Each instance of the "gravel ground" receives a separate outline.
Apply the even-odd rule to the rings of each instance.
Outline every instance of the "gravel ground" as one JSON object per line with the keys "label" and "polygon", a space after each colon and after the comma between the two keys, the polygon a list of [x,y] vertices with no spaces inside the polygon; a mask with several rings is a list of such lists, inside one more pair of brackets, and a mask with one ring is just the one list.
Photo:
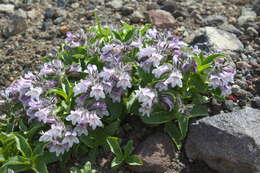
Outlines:
{"label": "gravel ground", "polygon": [[[237,51],[227,52],[237,68],[237,73],[232,95],[223,103],[219,103],[213,100],[211,106],[211,113],[215,114],[221,111],[232,111],[240,108],[246,106],[254,107],[260,109],[260,39],[259,35],[260,29],[260,18],[259,13],[260,5],[260,1],[248,0],[151,0],[0,0],[0,89],[3,89],[28,70],[37,71],[41,63],[40,59],[50,53],[51,49],[58,49],[60,45],[64,40],[66,31],[77,31],[81,28],[85,28],[91,25],[95,22],[94,11],[104,24],[115,26],[119,25],[121,20],[131,24],[141,25],[147,23],[154,22],[150,17],[151,10],[161,9],[170,13],[173,20],[169,29],[181,38],[188,41],[198,28],[207,26],[211,26],[232,32],[242,43],[244,48]],[[212,173],[203,163],[190,164],[181,153],[179,160],[175,162],[174,170],[180,173]]]}

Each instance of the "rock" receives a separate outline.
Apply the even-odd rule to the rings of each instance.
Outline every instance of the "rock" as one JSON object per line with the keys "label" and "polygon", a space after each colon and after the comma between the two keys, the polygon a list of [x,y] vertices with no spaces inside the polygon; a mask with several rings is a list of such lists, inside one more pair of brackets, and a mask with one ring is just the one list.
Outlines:
{"label": "rock", "polygon": [[71,7],[74,9],[77,9],[80,5],[80,4],[76,2],[72,4],[71,3]]}
{"label": "rock", "polygon": [[174,27],[176,25],[176,21],[174,17],[168,12],[163,10],[150,10],[148,13],[150,22],[156,26],[162,28],[167,28]]}
{"label": "rock", "polygon": [[8,38],[17,34],[23,32],[27,29],[27,24],[25,19],[19,16],[12,16],[10,21],[9,21],[7,26],[3,29],[3,33],[4,37]]}
{"label": "rock", "polygon": [[66,5],[68,1],[69,0],[57,0],[57,7],[64,8]]}
{"label": "rock", "polygon": [[147,172],[152,173],[150,172],[162,173],[166,172],[171,164],[172,160],[175,156],[175,150],[173,145],[169,138],[164,134],[158,133],[150,136],[146,139],[141,144],[137,146],[136,150],[134,153],[138,155],[143,161],[144,165],[140,166],[131,167],[132,170],[136,172]]}
{"label": "rock", "polygon": [[172,13],[177,9],[177,6],[176,1],[170,0],[168,0],[164,2],[162,7],[161,8],[161,9],[169,12]]}
{"label": "rock", "polygon": [[222,24],[227,23],[227,18],[223,16],[217,15],[211,15],[209,16],[208,16],[202,20],[202,24],[206,26],[217,26]]}
{"label": "rock", "polygon": [[253,9],[258,16],[260,16],[260,0],[255,0],[255,2],[253,8]]}
{"label": "rock", "polygon": [[191,43],[189,44],[194,45],[198,45],[199,47],[200,48],[205,50],[208,51],[209,47],[211,47],[216,50],[225,51],[239,51],[243,49],[244,47],[240,40],[233,34],[223,30],[218,29],[214,27],[205,27],[196,31]]}
{"label": "rock", "polygon": [[123,7],[123,1],[121,0],[113,0],[109,2],[108,5],[113,8],[117,10],[118,10]]}
{"label": "rock", "polygon": [[16,11],[15,10],[15,15],[19,16],[26,19],[27,17],[27,13],[23,10],[21,8],[19,9]]}
{"label": "rock", "polygon": [[143,22],[141,21],[145,20],[145,18],[144,14],[140,11],[134,11],[131,17],[131,22],[136,23]]}
{"label": "rock", "polygon": [[243,32],[238,29],[234,26],[230,24],[225,23],[217,27],[220,29],[231,33],[235,34],[239,36],[243,34]]}
{"label": "rock", "polygon": [[242,69],[247,69],[253,67],[245,61],[240,61],[236,63],[237,67],[237,68]]}
{"label": "rock", "polygon": [[11,4],[0,4],[0,12],[8,13],[12,14],[14,11],[15,6]]}
{"label": "rock", "polygon": [[254,98],[252,102],[252,107],[256,108],[260,108],[260,97],[254,97]]}
{"label": "rock", "polygon": [[252,37],[257,37],[259,33],[258,32],[255,28],[251,27],[248,27],[247,30],[248,34]]}
{"label": "rock", "polygon": [[134,9],[131,7],[122,7],[120,10],[121,14],[125,16],[131,15],[133,13]]}
{"label": "rock", "polygon": [[46,8],[45,11],[45,16],[44,14],[45,19],[54,19],[56,16],[57,18],[56,14],[56,10],[53,8]]}
{"label": "rock", "polygon": [[255,89],[258,94],[260,94],[260,78],[258,78],[255,82],[254,80]]}
{"label": "rock", "polygon": [[241,16],[238,18],[238,23],[241,27],[242,26],[248,22],[250,21],[254,21],[256,17],[256,13],[250,8],[242,8]]}
{"label": "rock", "polygon": [[207,117],[199,120],[191,124],[185,146],[185,150],[188,158],[192,161],[193,160],[202,160],[208,164],[208,166],[216,170],[220,173],[256,173],[260,172],[260,111],[252,108],[247,108],[234,112],[221,114],[211,117]]}

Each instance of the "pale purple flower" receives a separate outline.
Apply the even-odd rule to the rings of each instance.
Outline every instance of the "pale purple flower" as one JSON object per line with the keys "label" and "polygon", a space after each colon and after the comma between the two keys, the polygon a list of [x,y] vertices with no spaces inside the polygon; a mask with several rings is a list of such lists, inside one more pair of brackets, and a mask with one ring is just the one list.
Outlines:
{"label": "pale purple flower", "polygon": [[145,105],[147,105],[147,107],[151,107],[156,98],[156,95],[158,95],[154,92],[156,91],[154,91],[149,88],[139,88],[138,92],[137,90],[138,97],[138,101],[144,104]]}
{"label": "pale purple flower", "polygon": [[74,111],[71,111],[70,116],[69,114],[66,118],[67,121],[72,121],[70,122],[74,125],[81,123],[81,120],[84,113],[85,115],[86,111],[82,109],[78,109]]}
{"label": "pale purple flower", "polygon": [[181,41],[177,38],[173,38],[171,42],[169,43],[168,47],[172,49],[180,49],[188,44],[184,43],[186,42]]}
{"label": "pale purple flower", "polygon": [[149,59],[147,60],[150,61],[153,65],[153,67],[158,67],[159,66],[161,61],[163,58],[163,56],[157,53],[153,53]]}
{"label": "pale purple flower", "polygon": [[141,115],[145,116],[145,115],[149,117],[152,111],[152,108],[148,106],[141,106],[138,110],[141,114]]}
{"label": "pale purple flower", "polygon": [[113,69],[109,69],[105,67],[104,66],[103,71],[102,70],[99,74],[99,76],[105,80],[109,80],[114,74],[115,76],[115,69],[111,68]]}
{"label": "pale purple flower", "polygon": [[88,135],[87,125],[85,124],[77,124],[77,126],[72,130],[77,133],[78,136],[80,136],[84,134],[84,135]]}
{"label": "pale purple flower", "polygon": [[98,74],[98,70],[96,65],[88,64],[87,68],[84,72],[90,75],[95,76]]}
{"label": "pale purple flower", "polygon": [[157,82],[155,85],[155,88],[159,90],[160,91],[164,91],[168,90],[168,84],[164,83],[166,82],[159,81],[161,82]]}
{"label": "pale purple flower", "polygon": [[130,45],[131,46],[138,48],[140,48],[142,45],[142,40],[137,40],[139,41],[132,41]]}
{"label": "pale purple flower", "polygon": [[166,111],[171,111],[172,110],[174,105],[173,104],[174,102],[172,97],[170,96],[160,96],[159,98],[159,102],[163,107]]}
{"label": "pale purple flower", "polygon": [[40,96],[43,92],[43,89],[40,87],[31,87],[30,90],[25,93],[26,96],[30,96],[31,99],[39,100]]}
{"label": "pale purple flower", "polygon": [[171,65],[167,64],[166,64],[159,66],[153,70],[152,71],[152,75],[153,73],[156,78],[160,78],[161,76],[162,75],[170,70],[171,70]]}
{"label": "pale purple flower", "polygon": [[75,65],[71,65],[67,70],[69,75],[73,77],[79,77],[79,76],[82,71],[82,69],[80,65],[74,64]]}
{"label": "pale purple flower", "polygon": [[222,86],[221,87],[221,94],[224,96],[230,95],[232,92],[232,90],[230,86],[226,85]]}
{"label": "pale purple flower", "polygon": [[65,42],[69,44],[70,46],[70,48],[75,48],[81,45],[80,40],[80,35],[78,34],[72,34],[71,32],[67,32],[66,36],[67,36],[65,40]]}
{"label": "pale purple flower", "polygon": [[111,97],[113,102],[120,102],[121,100],[122,94],[123,96],[123,89],[122,88],[118,88],[114,87],[111,92],[110,94],[110,98]]}
{"label": "pale purple flower", "polygon": [[125,89],[130,88],[131,88],[132,84],[131,86],[131,76],[130,78],[129,74],[125,73],[122,73],[119,77],[119,81],[117,82],[117,86],[118,88],[121,87],[125,90]]}
{"label": "pale purple flower", "polygon": [[92,86],[90,94],[90,97],[93,97],[97,100],[106,98],[105,97],[105,95],[104,90],[102,85],[98,84],[97,84],[93,86]]}
{"label": "pale purple flower", "polygon": [[210,81],[209,85],[215,89],[216,88],[220,86],[222,86],[222,82],[221,78],[217,75],[210,75]]}
{"label": "pale purple flower", "polygon": [[43,122],[44,123],[53,123],[57,120],[53,117],[52,113],[53,109],[53,106],[50,106],[45,108],[38,110],[40,111],[35,112],[35,116],[38,120],[39,121]]}
{"label": "pale purple flower", "polygon": [[109,114],[109,112],[108,112],[106,103],[103,101],[97,101],[92,103],[88,106],[88,110],[90,111],[94,111],[101,117],[105,116],[103,115],[108,116]]}
{"label": "pale purple flower", "polygon": [[108,94],[111,93],[113,86],[114,86],[113,81],[103,81],[102,83],[104,91],[104,92]]}
{"label": "pale purple flower", "polygon": [[146,48],[141,48],[139,52],[137,54],[139,60],[140,60],[145,57],[149,57],[153,55],[152,54],[156,53],[156,49],[153,47],[148,47]]}
{"label": "pale purple flower", "polygon": [[145,72],[149,73],[151,68],[153,64],[151,61],[147,60],[145,61],[140,63],[140,67],[142,67]]}
{"label": "pale purple flower", "polygon": [[42,134],[42,135],[39,140],[41,142],[51,142],[56,141],[57,138],[59,138],[63,137],[63,134],[66,129],[65,128],[64,124],[58,123],[60,124],[53,124],[51,125],[51,129],[50,129]]}
{"label": "pale purple flower", "polygon": [[51,152],[55,152],[57,157],[60,155],[66,153],[64,152],[69,150],[69,149],[68,145],[65,145],[60,142],[56,141],[56,142],[51,144],[49,147],[49,151]]}
{"label": "pale purple flower", "polygon": [[153,40],[157,38],[158,30],[157,32],[156,28],[152,28],[154,29],[148,29],[146,33],[146,37],[149,39],[153,39]]}
{"label": "pale purple flower", "polygon": [[102,127],[103,125],[103,124],[100,119],[100,117],[98,117],[96,113],[92,112],[90,114],[89,112],[87,119],[88,117],[88,123],[92,128],[94,130],[98,127]]}
{"label": "pale purple flower", "polygon": [[75,101],[78,107],[79,106],[84,106],[85,101],[89,96],[89,94],[87,93],[82,95],[81,95],[77,97]]}
{"label": "pale purple flower", "polygon": [[78,144],[79,143],[79,139],[77,137],[77,133],[75,132],[67,131],[65,134],[65,136],[62,141],[62,144],[68,144],[69,148],[71,148],[74,144]]}
{"label": "pale purple flower", "polygon": [[182,74],[178,71],[173,71],[169,76],[167,80],[164,82],[168,85],[169,84],[171,84],[172,89],[173,88],[177,86],[182,87]]}
{"label": "pale purple flower", "polygon": [[83,93],[86,93],[89,88],[92,84],[90,81],[86,80],[79,80],[81,81],[77,84],[76,84],[74,88],[73,87],[74,96],[76,96]]}

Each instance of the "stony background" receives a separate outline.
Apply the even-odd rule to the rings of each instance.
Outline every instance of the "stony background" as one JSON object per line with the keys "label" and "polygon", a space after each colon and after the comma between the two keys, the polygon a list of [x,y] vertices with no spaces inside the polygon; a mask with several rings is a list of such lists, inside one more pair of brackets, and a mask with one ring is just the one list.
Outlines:
{"label": "stony background", "polygon": [[[210,109],[211,114],[217,114],[223,111],[226,112],[238,110],[246,106],[252,107],[260,109],[260,39],[259,35],[260,29],[260,0],[0,0],[0,89],[4,88],[28,70],[38,70],[40,63],[40,58],[49,54],[52,49],[58,49],[65,37],[66,31],[78,31],[79,28],[85,28],[91,25],[95,22],[94,11],[104,24],[115,26],[119,25],[121,20],[131,24],[141,25],[147,23],[152,23],[161,28],[167,28],[184,40],[191,44],[196,44],[207,51],[209,47],[219,49],[227,55],[237,69],[236,81],[233,87],[233,94],[229,96],[227,101],[220,103],[215,100],[211,100]],[[171,173],[175,171],[179,173],[205,173],[211,173],[209,169],[203,164],[190,165],[186,160],[179,156],[181,161],[177,160],[173,162]]]}

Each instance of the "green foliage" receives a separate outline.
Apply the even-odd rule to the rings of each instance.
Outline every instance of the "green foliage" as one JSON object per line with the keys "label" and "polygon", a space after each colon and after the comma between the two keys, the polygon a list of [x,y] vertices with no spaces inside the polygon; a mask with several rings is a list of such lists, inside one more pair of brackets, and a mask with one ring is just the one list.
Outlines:
{"label": "green foliage", "polygon": [[86,162],[83,168],[82,169],[76,168],[72,168],[70,172],[71,173],[96,173],[97,171],[93,169],[92,168],[91,163],[90,162]]}
{"label": "green foliage", "polygon": [[32,150],[32,148],[29,144],[27,140],[22,136],[17,133],[12,133],[8,134],[2,133],[0,135],[0,141],[1,146],[0,151],[0,159],[1,157],[0,163],[2,163],[1,170],[11,169],[17,173],[32,169],[35,173],[48,173],[47,167],[46,164],[42,158],[44,157],[44,152],[45,144],[39,143],[35,146],[34,150]]}
{"label": "green foliage", "polygon": [[134,149],[133,145],[133,141],[132,140],[128,141],[128,142],[121,150],[120,143],[121,143],[119,138],[115,137],[108,137],[107,140],[107,142],[111,151],[115,156],[116,157],[112,160],[111,167],[115,169],[119,168],[123,163],[125,163],[129,165],[136,166],[141,165],[143,164],[141,160],[139,159],[137,155],[133,155],[132,153]]}

